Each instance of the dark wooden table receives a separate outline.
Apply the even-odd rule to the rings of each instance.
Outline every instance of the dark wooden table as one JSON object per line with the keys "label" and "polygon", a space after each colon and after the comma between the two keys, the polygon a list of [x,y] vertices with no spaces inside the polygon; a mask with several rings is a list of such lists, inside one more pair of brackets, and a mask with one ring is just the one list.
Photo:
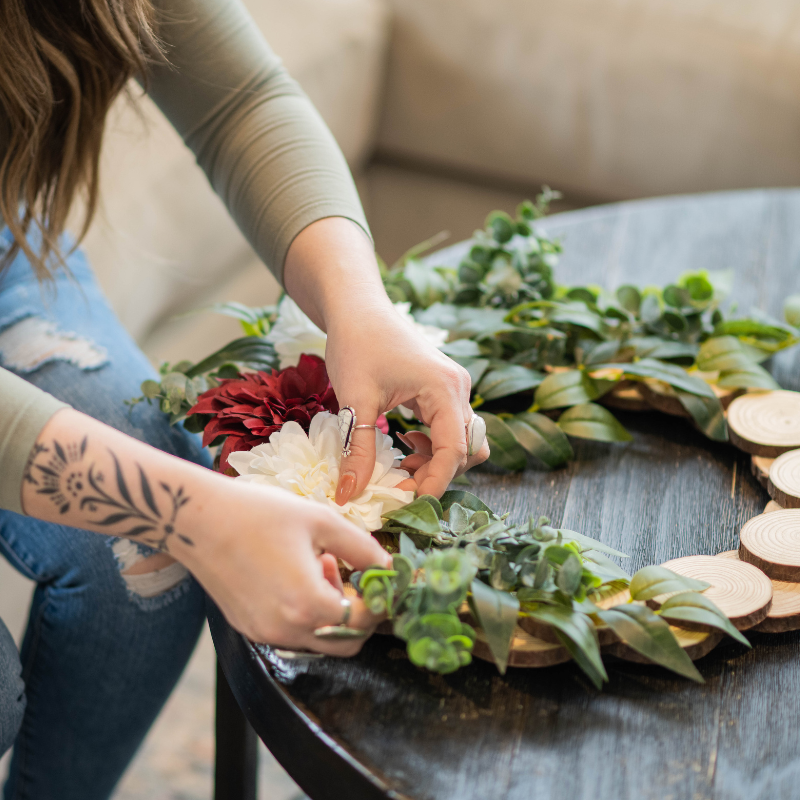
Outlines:
{"label": "dark wooden table", "polygon": [[[267,648],[253,648],[212,612],[211,625],[221,665],[243,710],[267,746],[313,800],[359,800],[406,797],[418,800],[571,800],[800,798],[800,633],[752,636],[752,651],[727,641],[698,663],[707,683],[696,685],[656,668],[609,661],[610,685],[598,693],[572,664],[537,670],[510,669],[505,677],[481,661],[445,678],[416,669],[406,660],[402,643],[392,637],[374,636],[354,660],[281,661]],[[710,442],[680,420],[650,413],[620,415],[635,438],[627,446],[575,441],[577,459],[562,470],[508,475],[489,469],[472,475],[473,491],[493,507],[520,519],[536,512],[631,554],[630,569],[688,554],[713,554],[736,546],[740,526],[762,510],[768,498],[750,475],[748,457],[728,445]],[[591,282],[613,287],[625,282],[663,285],[686,269],[733,270],[735,277],[734,301],[781,316],[783,297],[800,290],[800,191],[780,190],[679,197],[618,204],[549,217],[543,228],[563,241],[565,251],[557,275],[563,283]],[[800,353],[788,353],[774,359],[773,372],[784,387],[800,390]]]}

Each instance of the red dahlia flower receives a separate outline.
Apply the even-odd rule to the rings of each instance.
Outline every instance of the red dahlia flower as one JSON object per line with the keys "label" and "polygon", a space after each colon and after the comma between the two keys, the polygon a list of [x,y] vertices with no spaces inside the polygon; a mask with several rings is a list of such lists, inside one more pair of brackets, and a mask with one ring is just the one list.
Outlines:
{"label": "red dahlia flower", "polygon": [[267,441],[270,435],[281,428],[284,422],[295,421],[307,432],[312,418],[319,412],[325,410],[337,415],[339,408],[338,402],[329,381],[324,361],[317,356],[303,354],[297,366],[278,371],[242,374],[239,378],[222,380],[219,386],[203,393],[187,414],[209,414],[212,418],[204,428],[203,445],[207,446],[221,437],[226,437],[221,453],[220,470],[227,469],[227,458],[231,452],[250,449]]}

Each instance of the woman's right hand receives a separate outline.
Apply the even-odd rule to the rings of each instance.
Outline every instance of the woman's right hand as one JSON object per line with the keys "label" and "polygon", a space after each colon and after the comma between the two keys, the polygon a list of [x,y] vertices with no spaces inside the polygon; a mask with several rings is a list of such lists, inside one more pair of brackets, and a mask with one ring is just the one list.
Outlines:
{"label": "woman's right hand", "polygon": [[[290,649],[305,649],[345,656],[357,653],[364,639],[331,641],[315,638],[314,629],[343,622],[342,592],[336,557],[361,570],[373,564],[391,565],[391,558],[372,537],[323,505],[296,496],[285,489],[253,485],[218,474],[155,449],[70,408],[57,412],[43,428],[30,457],[21,497],[25,513],[42,520],[132,540],[165,551],[136,564],[139,573],[163,569],[167,553],[185,565],[211,596],[234,627],[250,639]],[[378,620],[354,597],[348,626],[372,632]]]}
{"label": "woman's right hand", "polygon": [[[171,549],[211,595],[232,626],[251,639],[291,649],[305,649],[343,656],[356,654],[364,640],[323,641],[315,637],[313,631],[322,626],[340,624],[343,615],[341,583],[336,562],[337,556],[358,570],[376,564],[391,566],[391,558],[372,537],[324,506],[292,495],[284,489],[260,486],[219,477],[214,497],[203,501],[202,532],[195,530],[196,546]],[[371,614],[360,599],[353,598],[349,626],[372,632],[380,619]]]}

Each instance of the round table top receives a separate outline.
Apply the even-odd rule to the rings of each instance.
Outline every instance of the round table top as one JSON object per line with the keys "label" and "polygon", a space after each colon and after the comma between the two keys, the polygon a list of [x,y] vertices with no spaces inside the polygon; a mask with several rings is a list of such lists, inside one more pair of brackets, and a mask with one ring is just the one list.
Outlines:
{"label": "round table top", "polygon": [[[433,675],[411,665],[399,639],[374,635],[357,658],[284,661],[268,648],[251,646],[213,612],[210,620],[221,663],[248,718],[281,763],[313,800],[409,797],[415,800],[564,799],[797,797],[800,774],[800,632],[775,635],[751,634],[752,651],[728,639],[697,664],[706,682],[700,686],[656,668],[608,661],[610,683],[598,693],[571,663],[543,669],[510,669],[503,678],[491,664],[477,662],[449,676]],[[471,489],[494,508],[520,519],[538,513],[630,554],[629,571],[685,555],[718,553],[736,547],[742,524],[762,511],[769,498],[749,472],[749,457],[730,446],[707,440],[683,420],[654,413],[618,413],[635,438],[626,445],[573,440],[577,459],[561,470],[504,474],[491,467],[470,474]],[[781,318],[784,297],[800,291],[800,190],[769,190],[677,197],[622,203],[555,215],[541,225],[565,245],[556,278],[563,283],[664,285],[686,270],[731,270],[735,276],[732,297],[743,313],[754,306]],[[800,352],[787,352],[775,358],[771,371],[784,387],[800,391]],[[465,246],[458,244],[432,259],[437,263],[458,260]]]}

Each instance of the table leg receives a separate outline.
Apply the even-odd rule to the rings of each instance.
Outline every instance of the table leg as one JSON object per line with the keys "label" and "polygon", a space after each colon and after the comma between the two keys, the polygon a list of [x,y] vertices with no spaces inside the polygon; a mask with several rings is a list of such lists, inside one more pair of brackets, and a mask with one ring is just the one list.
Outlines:
{"label": "table leg", "polygon": [[258,737],[238,705],[218,661],[217,663],[215,739],[216,738],[215,783],[214,800],[256,800],[258,756]]}

